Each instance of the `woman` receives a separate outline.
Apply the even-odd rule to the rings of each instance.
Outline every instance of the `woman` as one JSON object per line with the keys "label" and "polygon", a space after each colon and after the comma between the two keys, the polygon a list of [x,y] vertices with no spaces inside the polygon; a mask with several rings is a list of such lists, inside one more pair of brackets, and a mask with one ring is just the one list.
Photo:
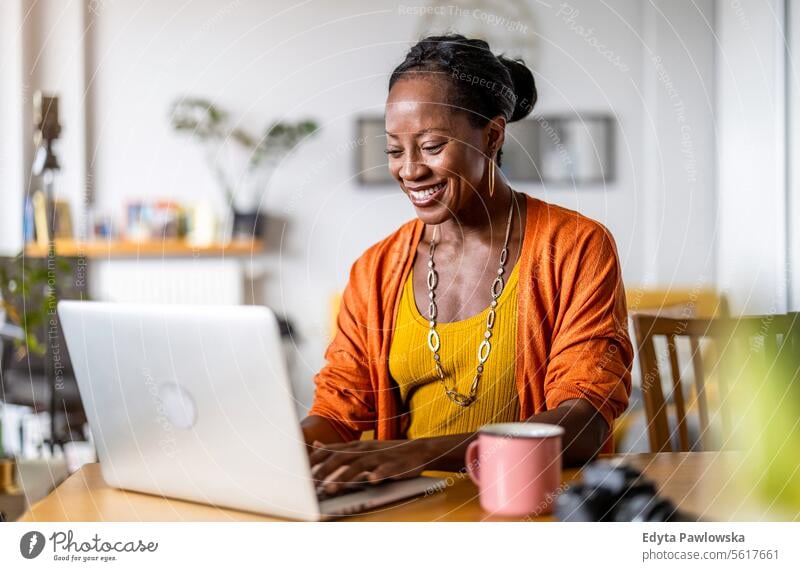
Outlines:
{"label": "woman", "polygon": [[[532,74],[522,62],[494,56],[485,42],[452,35],[425,38],[413,47],[391,76],[385,115],[389,169],[414,207],[418,217],[368,249],[353,265],[338,317],[336,337],[326,352],[327,363],[316,376],[315,402],[302,426],[315,476],[332,493],[347,482],[413,477],[425,470],[462,470],[465,451],[481,424],[525,420],[562,425],[565,463],[582,463],[602,450],[610,451],[612,422],[626,409],[630,388],[631,345],[627,334],[625,297],[614,242],[606,229],[597,222],[514,191],[499,173],[506,123],[528,116],[538,98]],[[376,440],[359,440],[362,431],[375,430]]]}

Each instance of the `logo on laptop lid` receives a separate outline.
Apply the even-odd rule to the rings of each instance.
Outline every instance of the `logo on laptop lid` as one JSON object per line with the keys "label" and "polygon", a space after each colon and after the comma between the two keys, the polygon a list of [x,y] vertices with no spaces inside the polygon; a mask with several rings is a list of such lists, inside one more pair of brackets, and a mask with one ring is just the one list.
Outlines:
{"label": "logo on laptop lid", "polygon": [[197,416],[196,406],[194,401],[189,392],[176,383],[170,382],[159,385],[158,394],[162,406],[164,414],[170,423],[177,428],[182,428],[186,429],[190,428],[195,424]]}

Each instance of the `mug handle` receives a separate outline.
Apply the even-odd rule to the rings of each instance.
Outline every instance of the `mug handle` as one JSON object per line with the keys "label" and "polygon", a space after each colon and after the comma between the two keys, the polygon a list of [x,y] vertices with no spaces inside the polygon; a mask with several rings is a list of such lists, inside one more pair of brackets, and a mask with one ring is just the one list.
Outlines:
{"label": "mug handle", "polygon": [[468,445],[465,457],[465,466],[470,479],[474,482],[476,486],[480,486],[479,477],[479,462],[478,449],[479,443],[477,439]]}

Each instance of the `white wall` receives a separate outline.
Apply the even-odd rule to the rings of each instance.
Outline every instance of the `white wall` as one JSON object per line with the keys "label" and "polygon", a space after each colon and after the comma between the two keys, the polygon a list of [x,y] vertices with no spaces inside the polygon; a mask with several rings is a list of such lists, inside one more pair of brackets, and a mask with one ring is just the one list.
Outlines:
{"label": "white wall", "polygon": [[750,313],[770,313],[786,311],[787,305],[787,213],[785,135],[786,130],[783,19],[783,0],[741,0],[735,3],[720,2],[717,10],[718,48],[718,156],[719,203],[718,266],[720,287],[728,293],[734,309]]}
{"label": "white wall", "polygon": [[715,280],[715,257],[714,238],[717,231],[713,214],[716,208],[715,172],[712,166],[715,160],[714,19],[714,2],[710,0],[690,3],[671,0],[646,2],[643,26],[644,59],[643,64],[644,123],[643,182],[642,194],[643,211],[639,219],[644,226],[637,235],[643,237],[644,283],[661,287],[682,286],[692,289],[712,285]]}
{"label": "white wall", "polygon": [[800,223],[800,153],[800,9],[795,5],[788,4],[789,54],[787,64],[787,80],[789,84],[789,100],[788,167],[788,206],[787,210],[789,270],[789,311],[800,311]]}
{"label": "white wall", "polygon": [[[120,214],[125,200],[157,196],[189,201],[206,198],[225,208],[196,146],[171,132],[166,116],[170,102],[183,95],[206,95],[235,112],[243,125],[258,132],[271,118],[313,116],[321,120],[322,132],[286,162],[264,201],[270,212],[289,221],[280,246],[268,260],[265,301],[296,320],[302,339],[300,394],[307,403],[311,393],[310,378],[321,365],[328,327],[328,297],[345,283],[349,266],[363,249],[415,214],[397,188],[363,190],[354,183],[352,143],[355,114],[382,113],[389,73],[421,30],[420,17],[403,14],[394,1],[274,2],[197,0],[190,2],[94,2],[85,20],[91,32],[84,38],[73,30],[72,40],[84,43],[88,60],[85,72],[88,152],[84,160],[97,197],[97,210]],[[623,0],[544,3],[528,1],[527,31],[488,30],[511,45],[533,41],[535,57],[530,58],[541,94],[537,112],[611,112],[617,117],[617,180],[607,188],[568,189],[527,185],[518,188],[541,198],[576,209],[607,224],[616,237],[627,283],[695,286],[713,282],[714,199],[712,82],[714,51],[709,29],[713,1],[685,2]],[[690,124],[695,173],[688,172],[682,124]],[[467,15],[452,20],[454,28],[475,29],[475,19]],[[679,119],[673,104],[676,91],[685,107],[684,121]],[[82,182],[73,178],[69,192],[80,198]],[[52,13],[41,21],[56,21]]]}
{"label": "white wall", "polygon": [[643,225],[638,224],[645,195],[654,190],[643,187],[642,164],[645,151],[643,146],[642,55],[643,42],[640,34],[643,11],[642,3],[635,1],[612,2],[607,8],[601,2],[570,2],[567,7],[554,3],[552,9],[535,6],[536,19],[534,32],[538,37],[537,57],[531,63],[535,71],[539,89],[538,113],[597,112],[613,114],[618,124],[616,135],[617,149],[616,180],[605,188],[598,186],[576,188],[553,186],[520,185],[521,189],[542,199],[572,208],[601,221],[610,228],[616,238],[627,281],[639,283],[644,279],[645,255],[640,235]]}
{"label": "white wall", "polygon": [[86,179],[86,145],[84,92],[86,84],[84,73],[84,4],[82,0],[8,0],[0,4],[0,78],[0,124],[3,128],[3,139],[0,143],[0,182],[2,205],[0,212],[0,251],[11,255],[18,253],[22,245],[22,211],[24,192],[40,188],[39,180],[31,176],[32,146],[32,99],[36,91],[59,95],[59,120],[63,127],[61,135],[54,148],[62,168],[56,175],[55,186],[60,196],[70,200],[76,229],[82,228],[82,197]]}
{"label": "white wall", "polygon": [[4,134],[0,138],[0,255],[14,255],[19,251],[22,241],[22,227],[23,189],[25,184],[23,147],[21,143],[23,139],[23,101],[25,94],[23,86],[22,34],[20,29],[23,15],[21,1],[0,2],[0,126]]}

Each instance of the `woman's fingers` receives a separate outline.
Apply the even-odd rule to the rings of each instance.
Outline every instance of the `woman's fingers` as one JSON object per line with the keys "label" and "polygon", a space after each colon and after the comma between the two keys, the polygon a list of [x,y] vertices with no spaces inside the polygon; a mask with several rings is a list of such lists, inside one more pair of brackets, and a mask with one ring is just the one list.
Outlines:
{"label": "woman's fingers", "polygon": [[375,460],[374,458],[364,457],[350,464],[344,464],[331,473],[321,484],[324,489],[329,493],[334,493],[348,484],[357,483],[366,483],[369,481],[365,475],[369,471],[369,467]]}
{"label": "woman's fingers", "polygon": [[340,475],[348,469],[348,465],[342,465],[337,468],[318,483],[318,488],[323,488],[326,492],[331,493],[335,492],[338,487],[338,483],[340,480]]}
{"label": "woman's fingers", "polygon": [[347,464],[352,464],[368,453],[364,452],[340,450],[336,451],[327,450],[313,453],[310,459],[312,476],[316,481],[324,480],[335,470],[340,466]]}
{"label": "woman's fingers", "polygon": [[312,444],[313,448],[318,448],[332,450],[339,450],[353,448],[358,447],[361,443],[358,441],[341,442],[331,443],[326,443],[316,440]]}
{"label": "woman's fingers", "polygon": [[322,462],[334,452],[330,449],[324,448],[315,448],[309,455],[309,461],[312,468]]}
{"label": "woman's fingers", "polygon": [[369,454],[350,464],[344,464],[335,469],[325,480],[322,485],[328,493],[334,493],[349,483],[362,483],[377,484],[388,480],[408,478],[417,475],[416,470],[388,459],[385,454]]}
{"label": "woman's fingers", "polygon": [[314,442],[310,453],[311,473],[316,483],[330,493],[339,489],[343,484],[360,481],[374,483],[389,479],[408,478],[420,474],[421,468],[414,459],[416,455],[404,453],[400,459],[396,458],[399,451],[384,443],[377,447],[375,443],[353,442],[331,445]]}
{"label": "woman's fingers", "polygon": [[356,447],[354,443],[324,444],[316,442],[312,446],[312,450],[309,455],[310,464],[313,466],[320,463],[333,454],[339,452],[343,452],[352,454],[356,452]]}
{"label": "woman's fingers", "polygon": [[418,476],[422,470],[417,466],[409,466],[404,463],[400,463],[396,462],[386,462],[382,463],[371,470],[371,478],[368,478],[371,483],[378,483],[386,480],[395,479],[404,479]]}

